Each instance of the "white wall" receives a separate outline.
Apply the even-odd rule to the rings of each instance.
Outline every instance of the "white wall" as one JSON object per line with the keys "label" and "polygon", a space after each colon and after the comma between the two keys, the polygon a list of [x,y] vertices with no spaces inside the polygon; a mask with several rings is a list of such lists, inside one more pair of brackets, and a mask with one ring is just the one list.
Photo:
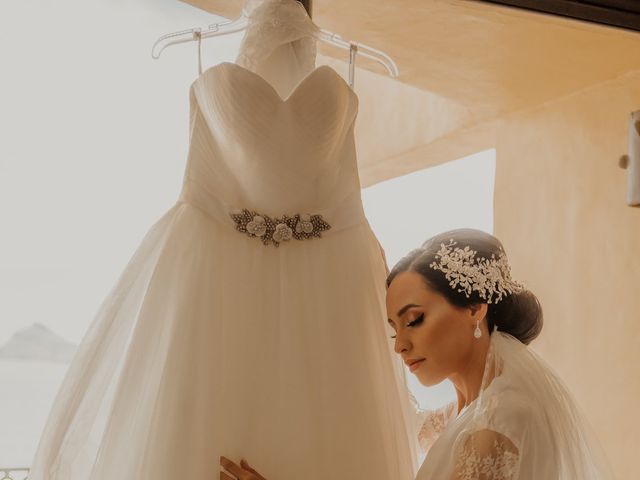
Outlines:
{"label": "white wall", "polygon": [[[362,195],[366,214],[372,227],[384,249],[390,268],[409,251],[420,246],[428,238],[438,233],[455,228],[468,227],[493,233],[493,198],[495,171],[495,150],[487,150],[465,158],[389,180],[364,189]],[[417,382],[412,374],[408,373],[407,377],[413,394],[423,408],[435,408],[455,399],[453,386],[447,381],[438,386],[426,389]]]}

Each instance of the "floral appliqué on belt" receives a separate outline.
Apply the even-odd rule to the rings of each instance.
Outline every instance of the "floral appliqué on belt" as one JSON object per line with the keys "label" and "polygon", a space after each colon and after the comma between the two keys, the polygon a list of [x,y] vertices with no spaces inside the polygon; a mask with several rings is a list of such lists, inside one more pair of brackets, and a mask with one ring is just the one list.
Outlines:
{"label": "floral appliqu\u00e9 on belt", "polygon": [[236,230],[246,234],[250,237],[255,237],[260,239],[264,245],[272,244],[277,247],[283,242],[289,241],[293,239],[300,240],[304,240],[314,238],[320,238],[323,231],[329,230],[332,227],[323,219],[321,215],[297,214],[290,216],[285,215],[277,218],[272,218],[266,215],[245,209],[231,213],[230,215],[236,225]]}

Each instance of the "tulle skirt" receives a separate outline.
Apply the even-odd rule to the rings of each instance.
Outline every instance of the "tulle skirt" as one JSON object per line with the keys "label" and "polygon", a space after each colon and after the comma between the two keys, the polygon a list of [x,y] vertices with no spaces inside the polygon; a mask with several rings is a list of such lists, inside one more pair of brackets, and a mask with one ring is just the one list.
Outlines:
{"label": "tulle skirt", "polygon": [[189,203],[177,202],[151,228],[98,311],[82,341],[55,400],[32,467],[30,480],[218,479],[220,454],[238,460],[243,457],[270,480],[357,479],[411,479],[416,471],[406,386],[389,338],[384,313],[385,272],[377,242],[367,222],[329,234],[320,239],[292,241],[275,249],[217,222]]}

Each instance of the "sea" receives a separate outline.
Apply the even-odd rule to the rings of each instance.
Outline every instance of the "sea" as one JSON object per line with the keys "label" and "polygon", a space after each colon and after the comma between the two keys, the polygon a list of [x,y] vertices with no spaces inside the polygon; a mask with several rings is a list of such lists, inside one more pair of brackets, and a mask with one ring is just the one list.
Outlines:
{"label": "sea", "polygon": [[0,359],[0,469],[30,467],[42,431],[51,406],[67,370],[69,364],[38,361]]}

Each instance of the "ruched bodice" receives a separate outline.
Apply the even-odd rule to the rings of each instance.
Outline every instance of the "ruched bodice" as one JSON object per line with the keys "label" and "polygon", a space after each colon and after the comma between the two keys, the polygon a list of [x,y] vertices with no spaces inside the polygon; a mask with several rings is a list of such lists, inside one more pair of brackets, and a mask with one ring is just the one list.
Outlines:
{"label": "ruched bodice", "polygon": [[301,5],[290,0],[250,0],[242,9],[249,22],[235,62],[224,62],[200,72],[189,88],[190,110],[190,148],[180,200],[193,204],[213,217],[228,222],[230,213],[244,209],[271,216],[302,214],[322,214],[332,227],[332,232],[364,221],[357,168],[354,129],[358,108],[358,96],[333,68],[326,65],[316,66],[316,34],[318,30]]}
{"label": "ruched bodice", "polygon": [[234,63],[223,63],[208,69],[195,80],[190,89],[191,116],[190,147],[185,177],[186,188],[200,188],[232,208],[246,208],[273,214],[332,209],[360,190],[357,169],[353,129],[358,103],[356,95],[337,72],[325,65],[313,69],[300,80],[284,100],[269,82],[256,73]]}

